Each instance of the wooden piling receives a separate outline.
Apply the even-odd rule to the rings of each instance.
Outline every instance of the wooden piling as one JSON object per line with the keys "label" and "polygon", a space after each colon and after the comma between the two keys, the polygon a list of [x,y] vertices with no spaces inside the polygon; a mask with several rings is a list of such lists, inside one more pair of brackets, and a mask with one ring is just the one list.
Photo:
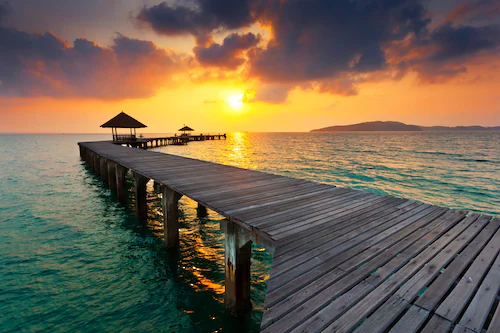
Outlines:
{"label": "wooden piling", "polygon": [[164,237],[165,243],[168,248],[175,248],[179,246],[179,237],[178,214],[178,202],[182,195],[169,188],[165,186],[162,186],[162,199],[164,218]]}
{"label": "wooden piling", "polygon": [[207,208],[203,205],[199,203],[198,202],[197,211],[197,216],[200,218],[206,217],[208,215]]}
{"label": "wooden piling", "polygon": [[138,219],[147,219],[147,214],[146,185],[149,180],[145,177],[137,173],[134,173],[134,188],[135,194],[136,210],[136,214]]}
{"label": "wooden piling", "polygon": [[84,147],[80,145],[79,147],[80,155],[81,159],[85,161],[86,159],[86,152]]}
{"label": "wooden piling", "polygon": [[127,169],[121,165],[117,163],[115,163],[115,172],[116,186],[117,196],[120,202],[125,203],[127,200],[127,196],[126,177]]}
{"label": "wooden piling", "polygon": [[107,170],[108,166],[108,162],[105,158],[101,156],[99,159],[99,172],[101,176],[101,178],[104,183],[108,183],[108,175]]}
{"label": "wooden piling", "polygon": [[109,187],[112,189],[116,189],[117,185],[116,187],[117,181],[115,161],[107,160],[107,168],[105,171],[107,175],[107,179]]}
{"label": "wooden piling", "polygon": [[98,154],[94,153],[93,152],[93,157],[94,161],[93,165],[94,173],[98,176],[100,176],[100,158]]}
{"label": "wooden piling", "polygon": [[251,308],[250,293],[250,273],[251,251],[252,241],[241,228],[236,223],[225,221],[222,224],[222,229],[225,230],[225,305],[230,311],[236,314],[240,314]]}

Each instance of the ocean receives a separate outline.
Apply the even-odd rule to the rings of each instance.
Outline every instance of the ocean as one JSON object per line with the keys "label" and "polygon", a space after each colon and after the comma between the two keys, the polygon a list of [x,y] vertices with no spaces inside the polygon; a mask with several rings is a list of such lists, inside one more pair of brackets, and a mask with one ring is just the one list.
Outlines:
{"label": "ocean", "polygon": [[[272,255],[264,248],[254,244],[252,251],[252,292],[253,310],[240,319],[227,314],[223,303],[224,281],[224,236],[218,229],[222,216],[212,212],[205,218],[196,218],[196,203],[185,197],[180,200],[180,250],[168,253],[163,246],[159,199],[152,186],[148,185],[149,215],[145,223],[136,221],[132,201],[124,205],[119,203],[112,192],[95,177],[80,159],[77,141],[110,140],[110,135],[0,135],[0,319],[0,332],[259,332],[262,308]],[[192,142],[185,146],[170,146],[153,149],[158,151],[372,192],[417,200],[447,207],[500,216],[500,132],[366,132],[362,133],[229,133],[227,140]]]}

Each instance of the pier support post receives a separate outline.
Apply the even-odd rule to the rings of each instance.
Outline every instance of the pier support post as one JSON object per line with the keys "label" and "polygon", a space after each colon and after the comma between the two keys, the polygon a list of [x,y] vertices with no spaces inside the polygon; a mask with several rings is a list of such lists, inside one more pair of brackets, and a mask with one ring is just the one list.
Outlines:
{"label": "pier support post", "polygon": [[79,145],[80,155],[81,159],[85,161],[86,159],[86,155],[85,148],[83,146]]}
{"label": "pier support post", "polygon": [[111,189],[116,189],[117,185],[116,187],[117,181],[115,161],[107,160],[107,168],[105,171],[107,175],[108,184]]}
{"label": "pier support post", "polygon": [[200,218],[206,217],[208,215],[207,208],[203,205],[199,203],[198,202],[197,211],[197,216]]}
{"label": "pier support post", "polygon": [[228,309],[235,314],[239,314],[251,308],[250,293],[250,276],[251,248],[252,242],[243,230],[236,223],[225,221],[220,224],[225,231],[225,304]]}
{"label": "pier support post", "polygon": [[100,156],[96,153],[95,152],[93,153],[94,159],[94,173],[98,176],[100,176]]}
{"label": "pier support post", "polygon": [[165,243],[167,248],[175,248],[179,246],[179,236],[178,213],[178,201],[183,195],[165,186],[162,186],[162,199],[164,218],[164,237]]}
{"label": "pier support post", "polygon": [[127,169],[121,165],[117,163],[115,163],[115,167],[116,183],[117,196],[120,202],[125,203],[127,200],[127,196],[126,177]]}
{"label": "pier support post", "polygon": [[107,162],[108,163],[106,159],[105,158],[101,156],[99,159],[99,172],[101,176],[101,180],[105,183],[108,183]]}
{"label": "pier support post", "polygon": [[138,219],[146,219],[147,215],[146,186],[148,179],[145,177],[137,173],[134,173],[134,186],[136,206],[136,214]]}

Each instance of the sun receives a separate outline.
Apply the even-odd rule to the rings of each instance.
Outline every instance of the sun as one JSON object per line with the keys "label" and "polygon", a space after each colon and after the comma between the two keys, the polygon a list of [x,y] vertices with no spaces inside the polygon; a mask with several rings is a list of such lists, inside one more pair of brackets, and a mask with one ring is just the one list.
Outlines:
{"label": "sun", "polygon": [[227,103],[232,110],[236,111],[240,111],[243,107],[243,100],[244,94],[240,93],[238,94],[234,94],[229,96],[226,100]]}

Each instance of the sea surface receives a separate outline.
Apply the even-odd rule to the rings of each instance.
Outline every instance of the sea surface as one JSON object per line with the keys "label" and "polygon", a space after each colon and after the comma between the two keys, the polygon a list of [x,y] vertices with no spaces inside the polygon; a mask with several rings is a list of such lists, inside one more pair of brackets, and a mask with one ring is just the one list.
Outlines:
{"label": "sea surface", "polygon": [[[196,218],[196,203],[185,197],[180,202],[181,248],[176,252],[169,252],[163,247],[160,200],[150,184],[148,188],[149,216],[146,223],[138,222],[134,216],[132,199],[125,206],[117,201],[113,192],[101,183],[80,160],[77,141],[109,140],[110,135],[0,135],[0,332],[259,332],[266,282],[272,255],[264,248],[254,244],[252,258],[252,290],[253,310],[243,318],[234,318],[226,312],[223,302],[224,280],[224,236],[219,229],[220,216],[212,211],[207,218]],[[387,133],[229,133],[227,139],[190,143],[186,146],[170,146],[153,149],[158,151],[372,192],[403,197],[443,206],[500,216],[500,133],[486,132],[421,133],[396,132]]]}

